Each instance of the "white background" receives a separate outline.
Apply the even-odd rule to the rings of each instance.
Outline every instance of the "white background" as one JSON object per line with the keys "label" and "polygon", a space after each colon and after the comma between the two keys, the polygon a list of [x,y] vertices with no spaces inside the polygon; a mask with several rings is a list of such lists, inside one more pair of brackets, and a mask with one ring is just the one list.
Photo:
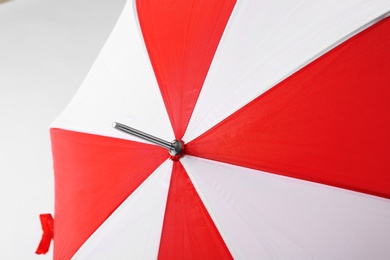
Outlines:
{"label": "white background", "polygon": [[0,207],[0,259],[52,259],[52,247],[47,255],[39,256],[34,254],[42,233],[39,220],[39,213],[54,213],[54,182],[50,148],[49,125],[66,105],[77,90],[113,27],[124,5],[125,0],[66,0],[0,0]]}

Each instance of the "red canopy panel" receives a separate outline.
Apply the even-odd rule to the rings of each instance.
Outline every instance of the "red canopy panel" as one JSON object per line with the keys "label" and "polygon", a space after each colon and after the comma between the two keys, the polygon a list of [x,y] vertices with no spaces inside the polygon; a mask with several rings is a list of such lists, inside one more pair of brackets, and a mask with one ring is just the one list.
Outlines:
{"label": "red canopy panel", "polygon": [[390,22],[390,18],[386,18],[340,45],[285,80],[244,107],[186,146],[187,153],[196,156],[307,180],[390,198]]}
{"label": "red canopy panel", "polygon": [[208,212],[200,198],[180,161],[176,161],[173,166],[172,174],[164,220],[160,246],[159,251],[159,259],[232,259],[231,255]]}
{"label": "red canopy panel", "polygon": [[216,50],[228,20],[235,4],[236,0],[216,1],[201,0],[191,1],[187,0],[175,1],[137,0],[137,7],[138,16],[144,39],[157,81],[174,130],[176,139],[181,139],[186,129]]}
{"label": "red canopy panel", "polygon": [[165,149],[152,145],[119,139],[58,129],[51,129],[51,136],[55,177],[55,204],[54,239],[55,243],[54,252],[54,259],[70,259],[87,239],[136,188],[164,161],[169,157]]}

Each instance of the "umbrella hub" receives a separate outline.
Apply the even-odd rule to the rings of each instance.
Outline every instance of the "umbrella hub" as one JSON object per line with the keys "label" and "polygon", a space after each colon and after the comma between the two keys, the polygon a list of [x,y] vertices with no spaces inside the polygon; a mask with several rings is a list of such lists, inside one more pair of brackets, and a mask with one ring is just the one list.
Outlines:
{"label": "umbrella hub", "polygon": [[170,156],[171,154],[171,159],[175,161],[179,159],[183,154],[185,145],[183,141],[179,140],[173,140],[175,141],[171,142],[171,148],[168,149]]}

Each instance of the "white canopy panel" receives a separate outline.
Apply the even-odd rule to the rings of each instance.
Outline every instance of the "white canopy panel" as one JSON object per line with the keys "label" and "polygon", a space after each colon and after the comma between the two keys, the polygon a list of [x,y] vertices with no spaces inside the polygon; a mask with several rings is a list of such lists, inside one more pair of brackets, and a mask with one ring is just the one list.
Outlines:
{"label": "white canopy panel", "polygon": [[141,140],[122,133],[112,128],[112,123],[116,121],[170,141],[174,139],[174,135],[170,123],[143,40],[136,13],[134,1],[128,1],[116,25],[111,34],[77,93],[65,110],[53,123],[51,127],[121,138],[142,141]]}
{"label": "white canopy panel", "polygon": [[164,215],[172,167],[172,161],[167,160],[132,194],[128,197],[98,229],[93,234],[74,255],[73,259],[155,259],[157,258]]}
{"label": "white canopy panel", "polygon": [[390,243],[390,201],[386,199],[310,182],[217,162],[186,156],[181,160],[192,181],[232,254],[235,259],[390,259],[390,254],[388,247]]}
{"label": "white canopy panel", "polygon": [[278,1],[270,0],[261,1],[255,0],[238,0],[217,50],[195,108],[186,133],[182,140],[189,142],[209,129],[222,120],[321,55],[365,28],[388,13],[390,9],[390,1],[386,0],[364,1],[360,0],[344,1],[333,0],[323,1],[296,1],[282,0]]}

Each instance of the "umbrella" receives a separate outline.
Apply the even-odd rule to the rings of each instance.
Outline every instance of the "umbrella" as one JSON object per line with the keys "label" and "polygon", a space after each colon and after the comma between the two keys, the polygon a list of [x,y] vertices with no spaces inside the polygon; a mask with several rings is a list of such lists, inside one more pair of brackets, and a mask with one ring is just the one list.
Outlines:
{"label": "umbrella", "polygon": [[284,0],[168,1],[138,0],[127,2],[112,32],[79,90],[68,106],[50,127],[55,176],[54,259],[215,259],[390,259],[390,74],[390,2],[386,0],[360,1],[290,1]]}

